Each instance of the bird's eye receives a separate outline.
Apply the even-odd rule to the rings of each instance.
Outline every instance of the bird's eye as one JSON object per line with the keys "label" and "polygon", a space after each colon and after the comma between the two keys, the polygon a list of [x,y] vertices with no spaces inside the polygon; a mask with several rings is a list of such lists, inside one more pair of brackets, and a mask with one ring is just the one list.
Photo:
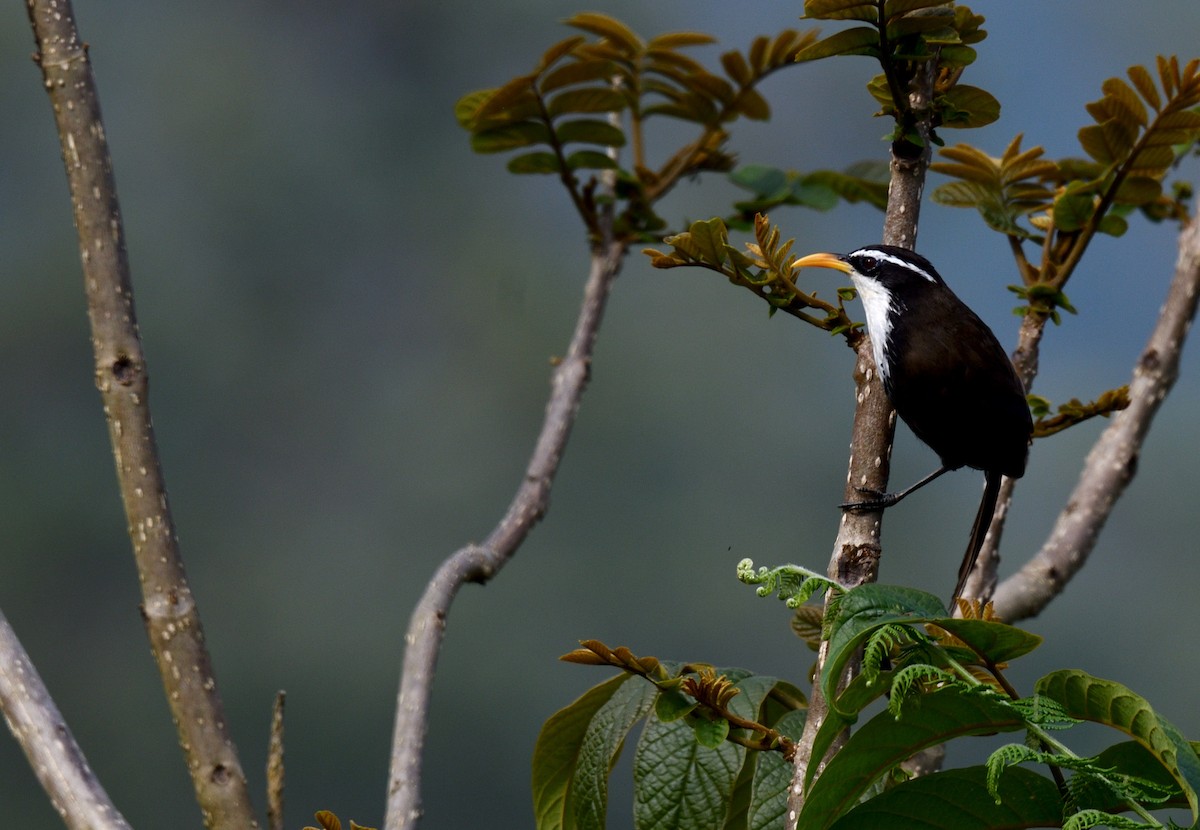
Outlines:
{"label": "bird's eye", "polygon": [[857,271],[865,276],[875,276],[879,264],[877,260],[866,257],[856,257],[851,261]]}

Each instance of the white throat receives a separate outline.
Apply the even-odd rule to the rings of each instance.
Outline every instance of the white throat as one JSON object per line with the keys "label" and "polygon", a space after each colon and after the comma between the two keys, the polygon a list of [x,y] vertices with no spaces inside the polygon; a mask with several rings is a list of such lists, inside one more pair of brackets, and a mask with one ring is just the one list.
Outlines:
{"label": "white throat", "polygon": [[892,326],[893,312],[900,310],[895,307],[895,299],[890,291],[879,281],[853,271],[850,276],[862,302],[866,318],[867,331],[871,339],[874,358],[883,381],[887,383],[889,376],[889,366],[887,352]]}

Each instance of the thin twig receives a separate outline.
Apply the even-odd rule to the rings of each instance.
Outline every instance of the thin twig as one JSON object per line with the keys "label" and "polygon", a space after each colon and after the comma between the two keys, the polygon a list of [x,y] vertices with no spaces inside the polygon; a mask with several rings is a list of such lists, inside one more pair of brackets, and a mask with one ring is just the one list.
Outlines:
{"label": "thin twig", "polygon": [[589,374],[593,349],[611,285],[621,266],[626,247],[625,242],[606,238],[593,251],[591,267],[577,324],[568,351],[555,370],[545,419],[523,480],[505,516],[482,543],[464,546],[443,562],[427,586],[413,614],[408,629],[391,758],[385,830],[416,827],[421,815],[421,769],[430,693],[449,609],[459,588],[468,582],[487,583],[509,560],[535,524],[542,518],[548,507],[550,489],[568,439]]}
{"label": "thin twig", "polygon": [[1156,413],[1177,379],[1182,348],[1200,297],[1200,220],[1194,219],[1181,232],[1175,274],[1153,332],[1136,365],[1129,387],[1129,407],[1115,415],[1090,452],[1075,488],[1043,547],[1021,570],[1000,584],[993,600],[998,616],[1013,622],[1036,615],[1062,590],[1065,584],[1085,563],[1112,509],[1135,474],[1138,455]]}
{"label": "thin twig", "polygon": [[[882,492],[887,488],[896,417],[877,373],[868,336],[857,343],[854,374],[856,406],[852,429],[851,454],[843,500],[851,502],[861,499],[860,488]],[[934,62],[930,62],[915,83],[910,96],[911,109],[918,114],[918,128],[925,140],[922,149],[901,141],[893,145],[888,204],[884,222],[883,242],[913,249],[917,234],[922,191],[929,162],[929,96],[933,80]],[[829,576],[850,587],[876,580],[881,553],[880,540],[883,510],[843,512],[828,571]],[[824,765],[824,758],[811,758],[813,742],[828,713],[828,703],[821,692],[820,673],[827,655],[828,641],[822,641],[804,730],[796,748],[792,785],[789,792],[786,828],[794,828],[805,800],[803,786],[810,764]],[[836,753],[837,741],[829,749]],[[857,670],[854,663],[846,671]]]}
{"label": "thin twig", "polygon": [[71,830],[128,830],[129,826],[95,777],[79,747],[37,672],[4,615],[0,612],[0,711],[55,808]]}
{"label": "thin twig", "polygon": [[285,773],[284,754],[284,712],[286,695],[284,691],[279,691],[275,697],[272,713],[266,770],[267,782],[267,830],[284,830],[284,794],[286,777]]}
{"label": "thin twig", "polygon": [[143,618],[206,826],[240,830],[257,826],[242,769],[228,729],[194,599],[189,588],[169,507],[148,402],[148,375],[137,325],[123,228],[94,76],[85,46],[79,41],[70,0],[28,0],[28,11],[39,52],[35,57],[41,68],[60,137],[79,242],[95,360],[95,380],[101,394],[143,597]]}

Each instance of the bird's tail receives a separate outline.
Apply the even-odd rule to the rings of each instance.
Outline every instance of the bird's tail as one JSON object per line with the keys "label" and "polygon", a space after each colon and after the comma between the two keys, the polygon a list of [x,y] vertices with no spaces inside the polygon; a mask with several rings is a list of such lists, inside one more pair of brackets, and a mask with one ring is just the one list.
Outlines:
{"label": "bird's tail", "polygon": [[964,590],[966,582],[973,569],[991,524],[998,499],[1003,474],[989,470],[985,475],[985,489],[971,531],[970,540],[959,571],[958,581],[950,602],[950,612],[954,613],[958,599]]}

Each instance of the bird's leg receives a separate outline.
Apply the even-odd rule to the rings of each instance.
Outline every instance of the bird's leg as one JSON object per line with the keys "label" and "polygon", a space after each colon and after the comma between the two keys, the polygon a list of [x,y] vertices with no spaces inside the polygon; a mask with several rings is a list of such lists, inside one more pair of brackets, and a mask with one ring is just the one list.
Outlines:
{"label": "bird's leg", "polygon": [[844,510],[876,510],[886,508],[894,505],[912,493],[954,468],[943,465],[933,472],[907,488],[895,493],[883,493],[865,488],[856,488],[860,491],[872,497],[865,501],[843,503],[838,506]]}

